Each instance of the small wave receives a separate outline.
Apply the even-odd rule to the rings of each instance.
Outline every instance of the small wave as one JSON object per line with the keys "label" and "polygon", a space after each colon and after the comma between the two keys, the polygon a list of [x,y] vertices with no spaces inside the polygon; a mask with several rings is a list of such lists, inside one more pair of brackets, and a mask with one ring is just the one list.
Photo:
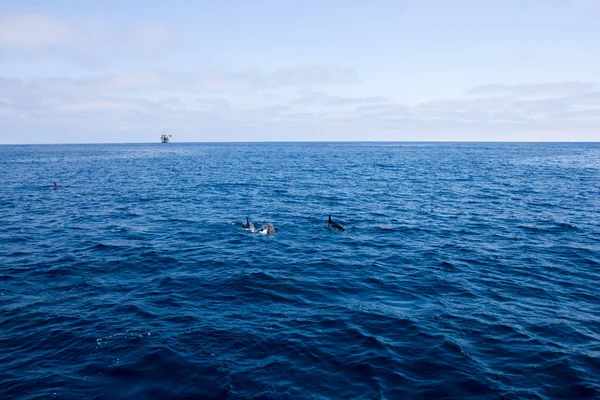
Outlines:
{"label": "small wave", "polygon": [[91,246],[85,249],[85,251],[104,251],[115,250],[119,250],[123,248],[123,246],[102,243],[98,243],[96,244]]}
{"label": "small wave", "polygon": [[527,231],[539,233],[558,233],[562,232],[575,231],[579,229],[576,225],[568,223],[562,222],[557,223],[547,224],[542,225],[540,224],[531,225],[533,224],[522,224],[518,225],[518,227]]}

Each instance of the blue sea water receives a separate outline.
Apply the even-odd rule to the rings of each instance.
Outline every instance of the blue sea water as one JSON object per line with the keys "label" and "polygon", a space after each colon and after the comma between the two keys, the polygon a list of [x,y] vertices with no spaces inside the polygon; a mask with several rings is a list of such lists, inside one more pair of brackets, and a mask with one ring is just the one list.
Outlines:
{"label": "blue sea water", "polygon": [[[310,143],[168,144],[0,146],[1,187],[0,242],[0,399],[591,399],[600,397],[600,144],[382,143]],[[240,226],[246,216],[258,227],[271,222],[278,230],[274,236],[245,232]],[[344,232],[327,229],[327,215],[347,228]],[[50,189],[53,180],[61,187]]]}

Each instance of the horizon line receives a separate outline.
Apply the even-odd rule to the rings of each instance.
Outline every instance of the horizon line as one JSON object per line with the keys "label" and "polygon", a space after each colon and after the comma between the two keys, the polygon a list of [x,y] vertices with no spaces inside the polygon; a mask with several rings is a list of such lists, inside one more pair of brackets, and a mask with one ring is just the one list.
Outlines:
{"label": "horizon line", "polygon": [[290,143],[322,143],[326,144],[339,143],[483,143],[574,143],[600,143],[600,141],[559,141],[545,141],[527,140],[517,141],[509,140],[505,141],[501,140],[493,141],[481,140],[483,141],[473,140],[363,140],[345,141],[341,140],[323,141],[284,140],[280,141],[199,141],[162,143],[153,141],[154,142],[88,142],[42,143],[0,143],[0,146],[14,146],[57,145],[112,145],[135,144],[152,144],[165,145],[188,144],[243,144]]}

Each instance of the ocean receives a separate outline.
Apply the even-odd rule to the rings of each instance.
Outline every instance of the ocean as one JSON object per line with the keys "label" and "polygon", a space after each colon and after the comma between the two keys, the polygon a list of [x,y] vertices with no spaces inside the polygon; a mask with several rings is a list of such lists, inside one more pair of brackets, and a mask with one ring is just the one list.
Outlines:
{"label": "ocean", "polygon": [[[0,146],[1,185],[0,196],[0,399],[600,399],[600,143],[395,143],[227,143]],[[258,228],[269,222],[278,230],[274,236],[242,230],[246,216]],[[328,215],[346,228],[344,232],[327,228]]]}

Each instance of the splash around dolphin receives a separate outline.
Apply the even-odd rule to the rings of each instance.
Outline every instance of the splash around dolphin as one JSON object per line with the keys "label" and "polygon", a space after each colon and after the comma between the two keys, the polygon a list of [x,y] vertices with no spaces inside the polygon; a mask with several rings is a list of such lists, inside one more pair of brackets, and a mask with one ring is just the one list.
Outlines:
{"label": "splash around dolphin", "polygon": [[332,221],[331,216],[332,215],[329,215],[328,222],[328,227],[342,231],[344,231],[345,230],[343,226],[342,227],[339,223]]}

